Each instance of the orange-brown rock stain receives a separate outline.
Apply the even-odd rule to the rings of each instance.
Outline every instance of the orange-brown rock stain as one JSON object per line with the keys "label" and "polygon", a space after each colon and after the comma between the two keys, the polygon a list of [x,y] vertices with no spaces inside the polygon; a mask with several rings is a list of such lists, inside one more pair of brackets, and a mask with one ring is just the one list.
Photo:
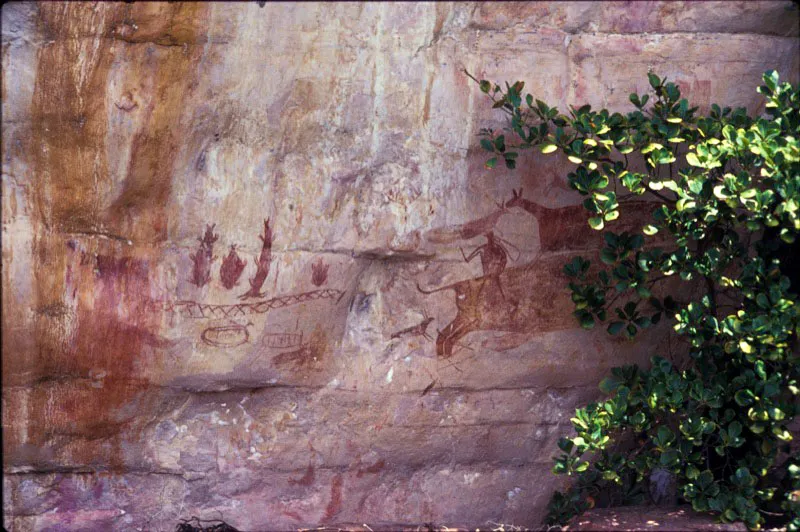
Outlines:
{"label": "orange-brown rock stain", "polygon": [[[14,386],[4,396],[4,409],[11,422],[3,444],[6,464],[37,462],[55,467],[88,466],[116,470],[125,469],[125,439],[134,440],[146,421],[147,408],[160,392],[149,384],[157,375],[160,319],[146,304],[160,255],[154,245],[165,240],[174,159],[181,142],[180,119],[196,75],[206,31],[208,5],[199,3],[174,4],[160,3],[43,3],[38,6],[38,29],[44,39],[37,56],[36,80],[31,107],[31,137],[25,153],[32,169],[31,202],[34,233],[32,274],[36,290],[32,318],[25,317],[29,309],[3,313],[3,328],[30,327],[31,345],[3,345],[4,385]],[[142,71],[125,73],[127,79],[153,79],[152,100],[146,105],[126,110],[108,104],[109,77],[120,54],[145,56],[145,61],[123,61]],[[106,139],[110,125],[108,112],[139,114],[125,174],[114,180],[108,165]],[[106,198],[103,190],[119,190],[115,197]]]}

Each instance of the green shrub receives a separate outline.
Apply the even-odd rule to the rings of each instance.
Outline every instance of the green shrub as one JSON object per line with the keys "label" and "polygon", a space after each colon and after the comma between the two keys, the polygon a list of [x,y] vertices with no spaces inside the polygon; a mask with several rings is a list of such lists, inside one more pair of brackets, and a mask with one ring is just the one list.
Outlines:
{"label": "green shrub", "polygon": [[[577,410],[572,420],[576,436],[561,438],[553,472],[577,477],[568,491],[553,495],[546,524],[563,524],[592,505],[595,494],[615,488],[637,495],[653,470],[668,470],[677,480],[679,495],[697,511],[715,511],[724,522],[742,521],[751,529],[778,524],[800,530],[800,457],[787,455],[792,436],[787,428],[798,410],[800,362],[795,344],[800,318],[787,267],[799,268],[787,261],[800,228],[800,100],[797,86],[780,82],[777,72],[769,71],[758,90],[766,99],[766,115],[752,119],[745,110],[714,106],[706,117],[682,98],[677,85],[648,73],[652,93],[629,96],[635,110],[626,114],[592,110],[587,104],[565,114],[524,92],[522,81],[505,87],[473,78],[510,121],[505,131],[482,130],[481,146],[492,154],[485,166],[492,169],[501,158],[509,169],[517,167],[519,151],[537,147],[544,153],[562,151],[577,168],[567,176],[571,187],[583,197],[590,227],[604,232],[605,243],[597,269],[581,256],[565,265],[578,322],[587,330],[603,322],[609,334],[632,338],[661,321],[668,321],[689,346],[687,360],[679,365],[656,355],[649,370],[633,366],[618,367],[599,385],[609,398]],[[616,233],[611,230],[629,202],[649,193],[660,201],[640,233]],[[684,302],[657,296],[658,284],[677,277],[689,284]],[[628,449],[616,444],[621,441],[635,442]]]}

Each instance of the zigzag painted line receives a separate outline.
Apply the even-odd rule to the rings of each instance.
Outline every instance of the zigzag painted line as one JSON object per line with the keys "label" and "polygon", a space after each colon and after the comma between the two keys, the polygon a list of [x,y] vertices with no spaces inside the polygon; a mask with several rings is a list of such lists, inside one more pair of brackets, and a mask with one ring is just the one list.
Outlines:
{"label": "zigzag painted line", "polygon": [[344,291],[335,289],[321,289],[302,293],[279,296],[266,300],[248,303],[226,304],[211,304],[188,300],[172,301],[154,300],[149,303],[150,308],[156,311],[178,313],[185,317],[198,319],[219,318],[224,318],[236,316],[245,316],[249,314],[263,314],[273,309],[282,308],[310,301],[325,299],[339,299],[344,295]]}

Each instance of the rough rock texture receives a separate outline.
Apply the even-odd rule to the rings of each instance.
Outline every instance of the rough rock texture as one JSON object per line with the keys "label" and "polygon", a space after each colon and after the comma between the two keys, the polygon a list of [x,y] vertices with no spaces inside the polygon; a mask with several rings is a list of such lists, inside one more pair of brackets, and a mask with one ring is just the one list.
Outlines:
{"label": "rough rock texture", "polygon": [[[428,523],[475,528],[490,521],[535,526],[552,491],[563,481],[549,475],[555,440],[567,431],[571,410],[597,395],[596,384],[610,367],[668,351],[663,328],[644,346],[577,329],[560,267],[575,253],[593,253],[599,245],[565,180],[565,161],[541,156],[522,159],[520,172],[485,171],[475,132],[500,120],[461,69],[494,80],[522,79],[539,98],[561,105],[583,101],[624,110],[629,91],[644,91],[648,67],[677,81],[702,109],[714,101],[760,110],[755,87],[763,70],[773,68],[798,81],[797,13],[790,2],[438,3],[45,3],[2,6],[2,317],[4,524],[9,530],[166,530],[190,515],[225,520],[243,531],[369,524],[373,529]],[[521,185],[531,209],[505,204]]]}

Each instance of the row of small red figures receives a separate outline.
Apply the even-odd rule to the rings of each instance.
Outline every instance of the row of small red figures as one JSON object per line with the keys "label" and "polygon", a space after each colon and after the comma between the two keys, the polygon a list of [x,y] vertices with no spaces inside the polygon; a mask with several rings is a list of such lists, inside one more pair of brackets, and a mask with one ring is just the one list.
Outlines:
{"label": "row of small red figures", "polygon": [[[189,255],[193,263],[192,275],[189,282],[199,287],[204,286],[210,282],[212,263],[218,258],[213,255],[213,245],[218,239],[218,235],[214,233],[215,224],[206,226],[205,235],[198,237],[199,247],[195,254]],[[253,259],[257,269],[254,277],[249,279],[250,289],[239,297],[243,299],[262,296],[261,289],[268,275],[271,261],[272,233],[268,218],[264,223],[264,234],[258,236],[262,242],[262,248],[259,256]],[[229,290],[236,286],[239,278],[245,269],[246,261],[240,258],[236,251],[236,245],[231,245],[229,253],[223,260],[220,269],[220,279],[223,286]],[[316,286],[320,286],[326,282],[329,266],[320,259],[312,264],[312,283]]]}

